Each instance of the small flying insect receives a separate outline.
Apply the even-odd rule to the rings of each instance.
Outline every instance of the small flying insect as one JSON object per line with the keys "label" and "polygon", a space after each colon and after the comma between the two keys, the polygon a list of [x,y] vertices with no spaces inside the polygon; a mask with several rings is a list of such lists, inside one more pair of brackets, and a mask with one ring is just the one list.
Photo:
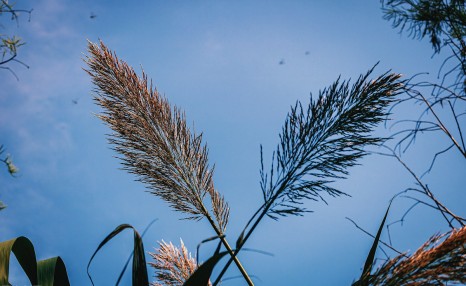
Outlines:
{"label": "small flying insect", "polygon": [[81,98],[79,97],[72,99],[71,102],[76,105],[76,103],[77,105],[79,101],[77,101]]}

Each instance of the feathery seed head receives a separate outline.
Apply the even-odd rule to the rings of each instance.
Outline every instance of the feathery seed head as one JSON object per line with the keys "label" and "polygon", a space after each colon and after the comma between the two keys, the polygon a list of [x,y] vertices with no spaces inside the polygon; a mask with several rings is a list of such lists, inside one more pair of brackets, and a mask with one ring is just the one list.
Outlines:
{"label": "feathery seed head", "polygon": [[437,285],[462,284],[466,283],[466,227],[453,230],[450,234],[436,235],[432,237],[419,248],[412,256],[408,257],[400,255],[388,261],[379,268],[376,272],[365,277],[365,285],[407,285],[411,286],[432,285]]}
{"label": "feathery seed head", "polygon": [[159,247],[155,253],[149,253],[155,261],[148,264],[156,269],[156,276],[158,282],[151,284],[155,286],[181,286],[194,272],[198,266],[195,260],[188,251],[181,239],[180,238],[181,247],[177,247],[170,243],[166,243],[165,241],[159,242]]}
{"label": "feathery seed head", "polygon": [[217,225],[221,230],[225,230],[228,219],[228,206],[221,196],[214,188],[213,181],[213,168],[209,168],[207,158],[208,152],[207,147],[202,144],[202,135],[197,135],[187,127],[185,115],[179,108],[170,106],[169,102],[149,82],[145,72],[139,78],[132,68],[113,53],[100,41],[100,45],[89,42],[88,49],[90,55],[85,59],[88,66],[86,71],[91,77],[95,87],[95,100],[104,110],[99,116],[114,132],[109,138],[116,151],[123,155],[122,159],[124,168],[131,173],[136,174],[141,182],[146,183],[151,192],[165,200],[176,210],[188,214],[188,219],[198,219],[211,216],[202,202],[208,194],[212,201],[213,211],[217,221]]}

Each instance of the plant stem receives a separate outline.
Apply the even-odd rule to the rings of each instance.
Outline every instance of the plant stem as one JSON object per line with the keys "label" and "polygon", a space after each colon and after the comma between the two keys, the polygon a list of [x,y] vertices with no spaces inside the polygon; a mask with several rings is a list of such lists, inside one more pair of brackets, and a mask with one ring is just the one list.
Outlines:
{"label": "plant stem", "polygon": [[260,215],[256,220],[251,228],[247,233],[244,238],[239,244],[237,249],[235,249],[234,253],[229,255],[231,255],[231,257],[227,263],[224,267],[219,275],[213,284],[214,286],[218,284],[228,268],[231,265],[232,261],[236,261],[236,257],[239,252],[250,236],[262,219],[265,216],[272,205],[276,198],[280,193],[280,191],[275,194],[275,196],[265,205],[263,205],[263,210]]}
{"label": "plant stem", "polygon": [[[210,215],[206,215],[207,218],[209,222],[219,237],[223,245],[224,245],[231,257],[229,261],[228,266],[230,265],[233,260],[249,286],[254,286],[254,284],[244,268],[239,260],[236,256],[236,249],[234,252],[233,250],[226,239],[222,232],[217,226],[213,220]],[[208,213],[203,204],[202,205],[203,210],[204,209],[205,213],[209,214]]]}
{"label": "plant stem", "polygon": [[466,159],[466,150],[463,150],[459,144],[453,136],[449,131],[444,125],[433,109],[432,107],[425,97],[421,94],[419,94],[434,116],[439,124],[440,129],[446,134],[457,148]]}
{"label": "plant stem", "polygon": [[433,201],[437,207],[437,208],[441,213],[451,228],[454,229],[454,227],[451,222],[446,216],[445,213],[449,215],[455,220],[463,227],[465,226],[464,219],[456,215],[434,197],[433,193],[429,190],[428,186],[424,184],[421,180],[408,166],[399,156],[394,153],[392,154],[415,179],[420,187],[423,189],[425,195]]}

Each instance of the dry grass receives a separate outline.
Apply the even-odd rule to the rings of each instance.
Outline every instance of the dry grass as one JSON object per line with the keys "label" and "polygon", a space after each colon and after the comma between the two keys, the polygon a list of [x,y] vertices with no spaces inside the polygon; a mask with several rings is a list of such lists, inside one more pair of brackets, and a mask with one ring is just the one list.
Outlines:
{"label": "dry grass", "polygon": [[383,265],[373,274],[365,278],[368,285],[402,285],[406,286],[435,285],[448,285],[462,283],[466,283],[466,226],[446,234],[433,236],[411,256],[407,257],[400,255],[388,261]]}

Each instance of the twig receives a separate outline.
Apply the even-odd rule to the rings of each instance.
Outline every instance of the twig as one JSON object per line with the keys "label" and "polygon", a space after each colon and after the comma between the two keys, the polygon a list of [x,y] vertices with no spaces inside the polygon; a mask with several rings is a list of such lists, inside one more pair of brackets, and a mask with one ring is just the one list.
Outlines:
{"label": "twig", "polygon": [[[358,225],[355,221],[348,217],[344,217],[348,220],[354,224],[355,226],[366,234],[373,238],[375,238],[376,237]],[[394,247],[387,243],[382,240],[379,240],[380,244],[381,243],[392,250],[400,255],[404,255],[403,253],[395,249]]]}

